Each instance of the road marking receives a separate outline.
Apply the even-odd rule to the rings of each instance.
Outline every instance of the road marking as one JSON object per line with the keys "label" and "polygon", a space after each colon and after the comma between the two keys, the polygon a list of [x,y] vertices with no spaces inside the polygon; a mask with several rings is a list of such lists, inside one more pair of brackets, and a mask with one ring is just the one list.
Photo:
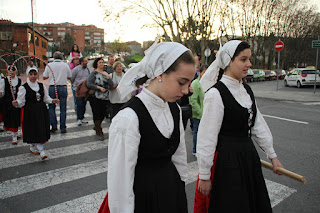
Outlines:
{"label": "road marking", "polygon": [[99,160],[93,161],[87,163],[79,164],[59,169],[49,171],[27,176],[22,177],[2,182],[0,185],[0,190],[1,192],[0,199],[3,199],[23,194],[37,190],[56,185],[72,181],[105,172],[107,171],[107,157]]}
{"label": "road marking", "polygon": [[320,102],[311,102],[309,103],[301,103],[304,105],[320,105]]}
{"label": "road marking", "polygon": [[[72,200],[55,205],[35,211],[34,213],[60,212],[97,212],[107,192],[107,189],[101,191]],[[278,183],[265,179],[272,207],[275,206],[295,192],[297,192],[297,190],[288,187]],[[197,180],[198,172],[198,166],[196,161],[188,163],[188,171],[189,177],[185,185],[187,185]]]}
{"label": "road marking", "polygon": [[[74,155],[91,151],[103,149],[107,148],[107,141],[94,141],[92,142],[86,143],[78,145],[75,145],[64,147],[52,149],[45,149],[45,151],[48,156],[48,160]],[[26,154],[22,154],[1,158],[0,161],[0,169],[8,168],[16,166],[18,166],[41,161],[39,155],[34,155],[30,153],[24,153]]]}
{"label": "road marking", "polygon": [[[48,143],[52,142],[56,142],[70,139],[74,139],[84,137],[90,136],[94,136],[96,134],[95,130],[83,130],[85,131],[68,132],[64,134],[55,134],[51,135],[51,138],[49,142]],[[20,140],[18,144],[16,145],[12,145],[10,141],[0,143],[0,150],[10,149],[12,148],[28,146],[30,145],[26,143],[24,143]],[[104,133],[108,133],[110,128],[106,127],[102,129]]]}
{"label": "road marking", "polygon": [[[7,137],[8,137],[12,136],[12,132],[10,131],[5,131],[0,133],[0,138]],[[78,127],[78,126],[77,122],[74,122],[70,123],[66,123],[67,129],[69,128],[73,128]],[[93,125],[93,121],[92,120],[88,120],[88,124],[83,124],[83,126],[92,125]],[[51,134],[51,137],[56,136],[53,134]],[[86,118],[91,117],[93,116],[89,116]],[[66,134],[68,134],[67,132]],[[0,146],[1,148],[1,144]],[[11,144],[11,141],[10,142]]]}
{"label": "road marking", "polygon": [[105,196],[106,196],[107,190],[103,190],[96,193],[85,196],[69,201],[52,206],[33,212],[34,213],[42,213],[61,212],[98,212],[99,209]]}
{"label": "road marking", "polygon": [[302,124],[310,124],[308,122],[300,121],[291,119],[283,118],[275,116],[261,114],[265,117],[274,118],[276,119],[288,121]]}

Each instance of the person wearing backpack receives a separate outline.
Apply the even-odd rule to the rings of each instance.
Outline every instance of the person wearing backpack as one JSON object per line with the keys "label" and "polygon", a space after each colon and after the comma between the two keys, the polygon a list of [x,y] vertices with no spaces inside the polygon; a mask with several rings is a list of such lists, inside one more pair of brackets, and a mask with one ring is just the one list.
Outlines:
{"label": "person wearing backpack", "polygon": [[[72,72],[71,83],[72,81],[73,90],[76,91],[78,85],[83,81],[89,77],[90,73],[90,71],[88,67],[87,68],[88,61],[86,57],[83,57],[79,59],[80,64],[73,69]],[[89,122],[85,120],[84,116],[86,109],[86,101],[85,97],[75,97],[77,118],[77,122],[78,126],[81,126],[82,124],[86,124]]]}

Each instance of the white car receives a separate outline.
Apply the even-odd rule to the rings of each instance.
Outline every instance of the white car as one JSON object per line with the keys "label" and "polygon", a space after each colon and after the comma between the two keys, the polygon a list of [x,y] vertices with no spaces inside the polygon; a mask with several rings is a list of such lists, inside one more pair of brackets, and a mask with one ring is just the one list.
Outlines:
{"label": "white car", "polygon": [[315,72],[317,75],[316,85],[320,85],[320,74],[319,70],[316,71],[315,69],[307,68],[297,68],[292,70],[285,76],[284,81],[284,85],[287,86],[296,86],[299,88],[306,85],[314,85],[315,81]]}

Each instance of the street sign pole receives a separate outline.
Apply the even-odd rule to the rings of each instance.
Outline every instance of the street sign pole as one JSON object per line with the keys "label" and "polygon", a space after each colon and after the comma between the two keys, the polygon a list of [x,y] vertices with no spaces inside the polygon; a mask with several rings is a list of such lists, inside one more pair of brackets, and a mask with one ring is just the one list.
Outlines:
{"label": "street sign pole", "polygon": [[320,36],[318,36],[318,40],[317,41],[313,41],[312,43],[312,47],[315,48],[316,46],[317,50],[316,57],[315,74],[314,90],[314,95],[316,91],[317,75],[318,65],[319,51]]}
{"label": "street sign pole", "polygon": [[279,38],[279,41],[276,42],[274,46],[275,49],[278,53],[278,59],[277,70],[276,74],[277,72],[277,92],[278,90],[278,79],[280,63],[280,51],[284,48],[284,44]]}
{"label": "street sign pole", "polygon": [[280,59],[280,51],[278,51],[278,58],[277,71],[277,92],[278,90],[278,79],[279,73],[279,69],[280,65],[279,67]]}

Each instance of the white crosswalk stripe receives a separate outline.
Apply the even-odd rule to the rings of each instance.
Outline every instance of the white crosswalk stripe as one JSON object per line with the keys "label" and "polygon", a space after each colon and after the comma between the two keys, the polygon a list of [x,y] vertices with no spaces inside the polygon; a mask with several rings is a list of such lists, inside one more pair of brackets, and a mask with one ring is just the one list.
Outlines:
{"label": "white crosswalk stripe", "polygon": [[[14,198],[14,205],[19,202],[24,205],[23,201],[16,200],[16,198],[23,199],[33,194],[36,196],[39,191],[54,187],[58,190],[82,179],[88,179],[89,182],[95,175],[103,175],[107,179],[107,160],[106,155],[97,157],[94,161],[88,157],[101,150],[105,150],[105,154],[107,154],[107,147],[108,141],[98,141],[94,130],[92,130],[92,121],[85,125],[91,126],[89,130],[78,129],[77,122],[67,123],[67,128],[71,130],[64,134],[53,134],[49,143],[46,144],[45,150],[48,157],[47,162],[54,158],[57,162],[69,159],[71,163],[66,166],[50,169],[50,167],[46,170],[27,172],[27,175],[5,177],[3,171],[15,170],[19,166],[32,167],[41,163],[40,156],[29,153],[17,154],[9,154],[17,147],[26,147],[26,152],[28,144],[20,142],[17,146],[13,146],[0,132],[0,152],[8,152],[5,157],[0,157],[0,200],[9,202]],[[97,212],[107,192],[106,186],[102,186],[102,188],[90,193],[79,196],[75,195],[72,199],[68,199],[57,202],[53,202],[53,204],[37,207],[36,200],[29,204],[34,206],[31,212],[43,213],[50,212]],[[266,183],[268,190],[272,208],[297,191],[281,184],[266,179]],[[198,165],[196,161],[188,163],[188,172],[189,178],[186,183],[186,185],[195,183],[198,175]],[[64,144],[64,147],[55,147],[50,148],[50,144],[57,142],[62,142],[67,140],[72,141],[72,144]],[[80,163],[73,163],[73,156],[79,156],[82,155],[89,155],[83,158]],[[76,117],[74,115],[67,115],[67,122]],[[92,140],[89,138],[85,143],[81,138],[91,136]],[[110,128],[104,127],[103,130],[107,134]],[[70,190],[70,197],[72,194],[72,190]],[[107,126],[104,122],[102,126]],[[86,117],[92,117],[90,114]],[[44,164],[44,167],[49,166]]]}
{"label": "white crosswalk stripe", "polygon": [[[49,142],[54,142],[67,140],[71,139],[75,139],[83,137],[91,136],[95,135],[95,131],[93,130],[82,130],[84,131],[74,132],[69,132],[69,133],[52,135],[49,137],[51,137]],[[13,145],[12,146],[11,141],[7,141],[0,144],[0,150],[10,149],[12,148],[26,146],[30,146],[26,143],[24,143],[20,141],[17,145]],[[103,128],[103,132],[106,133],[108,133],[108,128]]]}

